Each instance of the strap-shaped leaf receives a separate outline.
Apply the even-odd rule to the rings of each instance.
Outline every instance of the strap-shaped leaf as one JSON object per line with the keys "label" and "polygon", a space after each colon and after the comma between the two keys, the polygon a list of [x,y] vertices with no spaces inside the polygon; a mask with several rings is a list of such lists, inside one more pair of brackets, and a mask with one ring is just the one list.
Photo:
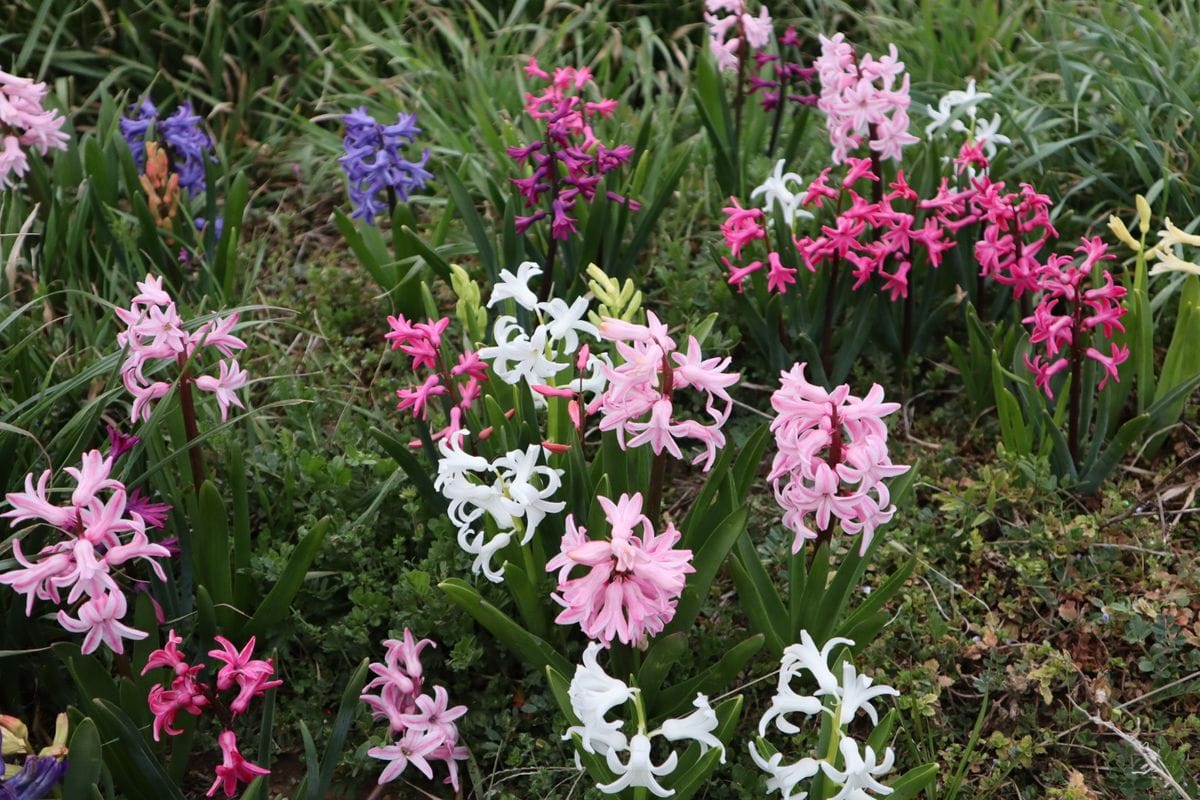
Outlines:
{"label": "strap-shaped leaf", "polygon": [[691,705],[697,692],[706,694],[721,690],[728,686],[745,666],[763,647],[764,639],[763,634],[755,634],[736,645],[724,654],[719,661],[692,678],[662,691],[654,708],[648,708],[647,713],[653,720],[675,716]]}
{"label": "strap-shaped leaf", "polygon": [[85,718],[74,726],[68,744],[69,756],[67,768],[63,783],[64,798],[87,797],[89,789],[95,786],[99,780],[103,764],[101,739],[96,725],[91,718]]}
{"label": "strap-shaped leaf", "polygon": [[470,585],[459,579],[447,579],[438,585],[449,598],[462,608],[528,664],[539,671],[551,665],[561,674],[572,672],[572,666],[552,645],[526,630],[506,614],[487,601]]}
{"label": "strap-shaped leaf", "polygon": [[411,450],[393,436],[373,426],[369,431],[384,450],[402,469],[431,512],[440,513],[446,508],[446,501],[443,495],[435,489],[433,481],[429,477],[431,471],[428,463],[424,462],[413,454]]}
{"label": "strap-shaped leaf", "polygon": [[228,513],[220,493],[211,481],[206,481],[201,487],[197,501],[195,517],[193,523],[193,552],[198,579],[206,586],[214,603],[219,605],[234,604],[233,586],[231,568]]}
{"label": "strap-shaped leaf", "polygon": [[286,618],[292,601],[300,589],[310,567],[318,554],[333,521],[327,517],[318,521],[295,548],[275,585],[247,623],[243,635],[264,635]]}
{"label": "strap-shaped leaf", "polygon": [[637,674],[637,685],[646,699],[647,704],[652,705],[665,677],[687,648],[688,638],[686,633],[679,632],[655,637]]}
{"label": "strap-shaped leaf", "polygon": [[692,626],[719,570],[735,543],[746,530],[748,511],[743,506],[719,522],[708,536],[699,551],[694,553],[692,563],[695,572],[688,575],[685,588],[677,605],[675,615],[665,629],[665,633],[687,630]]}
{"label": "strap-shaped leaf", "polygon": [[128,757],[135,769],[133,774],[124,776],[127,783],[122,788],[132,796],[160,798],[164,800],[185,800],[184,796],[150,749],[143,734],[132,722],[120,707],[106,700],[98,698],[94,702],[94,717],[104,737],[116,739],[115,745]]}
{"label": "strap-shaped leaf", "polygon": [[784,647],[792,641],[790,632],[787,628],[789,617],[769,576],[766,572],[748,534],[740,539],[735,547],[735,556],[731,563],[731,571],[743,608],[753,628],[765,636],[768,650],[775,658],[781,655]]}

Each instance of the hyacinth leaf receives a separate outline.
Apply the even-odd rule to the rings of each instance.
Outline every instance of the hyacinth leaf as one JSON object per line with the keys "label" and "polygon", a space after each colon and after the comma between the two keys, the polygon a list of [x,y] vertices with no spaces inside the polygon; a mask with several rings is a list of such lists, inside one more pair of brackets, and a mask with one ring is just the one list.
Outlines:
{"label": "hyacinth leaf", "polygon": [[450,263],[436,251],[422,240],[408,224],[401,227],[400,241],[419,255],[436,275],[449,285],[451,279]]}
{"label": "hyacinth leaf", "polygon": [[897,709],[892,708],[882,717],[867,739],[866,744],[872,748],[877,754],[881,754],[890,741],[892,732],[898,719]]}
{"label": "hyacinth leaf", "polygon": [[1147,412],[1126,422],[1118,431],[1094,463],[1082,465],[1083,472],[1075,489],[1084,494],[1092,494],[1097,491],[1102,483],[1115,468],[1122,458],[1149,427],[1151,419]]}
{"label": "hyacinth leaf", "polygon": [[226,453],[226,474],[233,507],[233,550],[232,575],[234,603],[239,608],[247,608],[252,601],[254,589],[250,573],[252,549],[249,510],[249,495],[247,487],[245,465],[241,444],[232,444]]}
{"label": "hyacinth leaf", "polygon": [[217,621],[216,612],[210,595],[204,584],[197,584],[195,588],[196,628],[195,632],[203,640],[211,639],[217,632]]}
{"label": "hyacinth leaf", "polygon": [[434,513],[438,513],[446,507],[445,497],[435,489],[433,482],[429,477],[430,471],[429,465],[417,458],[408,447],[391,435],[373,426],[370,432],[383,449],[397,464],[404,472],[428,508]]}
{"label": "hyacinth leaf", "polygon": [[[241,230],[249,195],[248,181],[245,172],[239,172],[226,194],[223,214],[224,219],[222,236],[218,245],[216,258],[213,267],[214,276],[225,298],[235,297],[235,283],[240,271],[237,267],[237,255]],[[210,199],[214,196],[214,192],[208,192]],[[215,209],[210,213],[215,215]]]}
{"label": "hyacinth leaf", "polygon": [[499,269],[493,244],[483,220],[476,207],[466,187],[459,176],[454,170],[448,169],[443,172],[443,179],[449,190],[453,203],[464,223],[476,247],[479,258],[484,267],[489,283],[494,284],[498,278]]}
{"label": "hyacinth leaf", "polygon": [[189,765],[199,718],[190,714],[178,716],[176,727],[183,732],[170,738],[171,753],[168,763],[168,772],[175,783],[181,785],[185,779]]}
{"label": "hyacinth leaf", "polygon": [[793,640],[785,627],[790,617],[760,559],[748,534],[740,538],[735,548],[735,558],[730,562],[732,575],[741,602],[753,629],[766,636],[766,645],[773,658],[777,658],[782,654],[784,647]]}
{"label": "hyacinth leaf", "polygon": [[690,629],[704,601],[708,597],[710,589],[718,571],[735,543],[745,533],[749,512],[743,507],[730,514],[713,527],[698,550],[693,553],[692,565],[695,571],[687,576],[685,588],[680,598],[673,618],[663,631],[667,634]]}
{"label": "hyacinth leaf", "polygon": [[663,718],[675,716],[690,706],[697,692],[707,694],[720,691],[729,686],[746,665],[763,647],[765,637],[761,634],[755,634],[729,649],[716,664],[709,667],[690,679],[664,690],[660,693],[656,708],[646,710],[652,718]]}
{"label": "hyacinth leaf", "polygon": [[509,560],[503,563],[503,574],[504,582],[517,607],[518,612],[527,629],[535,636],[542,638],[546,636],[548,625],[545,603],[534,582],[524,569]]}
{"label": "hyacinth leaf", "polygon": [[723,82],[715,63],[707,53],[702,53],[697,60],[696,84],[693,93],[696,108],[713,147],[714,166],[719,185],[724,195],[742,196],[739,156],[732,116],[725,94]]}
{"label": "hyacinth leaf", "polygon": [[[801,629],[813,630],[821,626],[821,601],[826,595],[831,563],[831,545],[827,542],[820,545],[811,556],[804,593],[800,598],[800,616],[803,622]],[[809,547],[804,547],[791,558],[805,559],[809,557]],[[793,635],[788,639],[788,643],[798,640],[799,631],[792,631]],[[815,637],[818,643],[822,643],[821,637]]]}
{"label": "hyacinth leaf", "polygon": [[[270,769],[272,761],[272,736],[274,731],[275,713],[277,693],[279,687],[272,687],[263,695],[259,739],[255,761],[258,765]],[[282,672],[277,651],[272,651],[272,662],[275,666],[277,673]]]}
{"label": "hyacinth leaf", "polygon": [[896,781],[889,785],[893,792],[886,796],[891,800],[911,800],[932,785],[936,779],[939,771],[938,764],[926,764],[911,769]]}
{"label": "hyacinth leaf", "polygon": [[92,715],[106,740],[117,739],[119,746],[112,748],[122,752],[134,768],[132,773],[121,776],[114,774],[119,784],[130,795],[140,797],[152,797],[163,800],[185,800],[184,796],[150,749],[143,734],[134,724],[120,707],[103,699],[95,699],[95,711]]}
{"label": "hyacinth leaf", "polygon": [[843,383],[850,370],[859,359],[878,315],[875,310],[878,300],[878,295],[871,295],[865,303],[859,303],[854,306],[853,320],[848,325],[844,322],[837,328],[842,335],[836,339],[836,354],[832,362],[828,378],[830,385]]}
{"label": "hyacinth leaf", "polygon": [[63,783],[64,797],[74,798],[87,796],[91,788],[97,786],[103,764],[101,739],[95,723],[91,718],[84,718],[73,726],[68,744],[69,760]]}
{"label": "hyacinth leaf", "polygon": [[287,617],[292,601],[300,589],[311,565],[319,552],[332,525],[332,518],[326,517],[316,522],[302,540],[298,543],[274,586],[260,604],[241,633],[245,636],[266,634]]}
{"label": "hyacinth leaf", "polygon": [[[161,635],[151,597],[147,592],[138,592],[134,599],[134,608],[133,627],[148,634],[145,638],[131,643],[131,661],[133,665],[144,665],[152,652],[160,647]],[[143,698],[155,682],[154,676],[149,674],[144,676],[134,673],[133,681]]]}
{"label": "hyacinth leaf", "polygon": [[[1173,333],[1155,389],[1154,402],[1150,410],[1154,417],[1152,428],[1156,433],[1145,448],[1146,455],[1155,455],[1165,439],[1165,434],[1159,431],[1178,422],[1187,403],[1189,391],[1175,397],[1164,405],[1160,406],[1174,390],[1180,386],[1200,379],[1200,347],[1195,346],[1200,340],[1200,276],[1187,276],[1183,284]],[[1156,414],[1153,409],[1159,407]]]}
{"label": "hyacinth leaf", "polygon": [[572,670],[570,663],[549,643],[523,628],[510,617],[487,601],[471,586],[462,580],[451,578],[442,582],[438,585],[454,603],[463,609],[505,645],[534,668],[541,669],[551,665],[564,675]]}
{"label": "hyacinth leaf", "polygon": [[83,655],[78,644],[67,642],[60,642],[51,646],[51,650],[66,664],[85,701],[85,711],[91,711],[86,705],[95,699],[105,699],[114,702],[119,701],[119,692],[117,684],[109,672],[94,655]]}
{"label": "hyacinth leaf", "polygon": [[637,674],[637,685],[641,691],[647,705],[653,706],[655,698],[666,676],[687,648],[688,638],[686,633],[676,632],[655,637]]}
{"label": "hyacinth leaf", "polygon": [[[325,743],[325,755],[320,764],[320,772],[316,785],[316,792],[307,793],[313,798],[319,800],[329,794],[329,789],[334,781],[334,772],[342,759],[342,755],[355,713],[359,708],[359,696],[370,672],[370,658],[364,658],[346,683],[346,687],[342,692],[342,701],[337,707],[337,714],[334,718],[334,725],[329,734],[329,741]],[[260,752],[259,759],[264,756]]]}
{"label": "hyacinth leaf", "polygon": [[[673,800],[688,800],[700,790],[720,763],[721,751],[715,748],[710,748],[702,754],[700,744],[693,741],[679,759],[676,769],[664,781],[664,788],[674,789]],[[740,694],[722,702],[714,709],[718,722],[714,735],[725,745],[727,750],[741,714],[744,699]]]}
{"label": "hyacinth leaf", "polygon": [[227,509],[219,491],[211,481],[206,481],[201,487],[197,501],[192,540],[194,561],[197,578],[208,590],[215,605],[232,605],[234,601],[230,554],[230,540]]}
{"label": "hyacinth leaf", "polygon": [[737,485],[738,496],[736,504],[740,505],[744,503],[759,474],[758,469],[771,434],[768,424],[762,424],[749,438],[739,453],[732,473]]}
{"label": "hyacinth leaf", "polygon": [[992,383],[997,413],[1000,424],[1002,441],[1009,452],[1016,455],[1029,455],[1032,450],[1032,434],[1026,424],[1016,397],[1006,386],[1003,372],[997,355],[993,350],[992,357]]}
{"label": "hyacinth leaf", "polygon": [[[649,202],[643,202],[642,208],[635,213],[636,225],[628,244],[620,250],[621,256],[616,260],[615,277],[623,278],[631,272],[638,256],[649,242],[659,218],[673,197],[675,189],[684,173],[692,163],[690,144],[686,142],[677,146],[667,158],[667,162],[672,164],[670,170],[655,183],[653,194]],[[642,150],[644,159],[649,158],[648,153]],[[645,124],[649,125],[652,117],[648,117]]]}
{"label": "hyacinth leaf", "polygon": [[839,628],[839,635],[845,635],[858,643],[862,640],[849,636],[846,632],[861,624],[875,614],[880,611],[885,603],[897,594],[914,572],[917,564],[917,559],[914,555],[901,568],[894,573],[881,585],[870,593],[846,618],[843,624]]}
{"label": "hyacinth leaf", "polygon": [[312,800],[320,800],[320,796],[316,792],[320,779],[321,765],[314,739],[304,721],[300,719],[299,724],[305,754],[306,774],[297,788],[296,796]]}

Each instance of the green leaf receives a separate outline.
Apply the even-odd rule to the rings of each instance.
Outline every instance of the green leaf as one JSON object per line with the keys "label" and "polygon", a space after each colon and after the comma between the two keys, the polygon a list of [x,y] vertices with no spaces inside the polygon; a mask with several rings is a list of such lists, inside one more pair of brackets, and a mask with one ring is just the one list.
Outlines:
{"label": "green leaf", "polygon": [[674,617],[663,631],[668,634],[689,629],[693,624],[719,570],[730,550],[746,530],[748,511],[744,506],[721,520],[707,537],[698,552],[694,553],[692,563],[695,571],[687,576],[686,585],[678,603]]}
{"label": "green leaf", "polygon": [[304,797],[308,800],[322,800],[322,796],[318,791],[320,779],[321,767],[314,740],[305,722],[300,719],[299,724],[305,753],[306,769],[306,774],[296,791],[297,797]]}
{"label": "green leaf", "polygon": [[1077,490],[1084,494],[1091,494],[1095,492],[1150,424],[1150,415],[1145,413],[1126,422],[1119,430],[1094,463],[1086,466],[1086,472],[1081,476]]}
{"label": "green leaf", "polygon": [[193,555],[197,577],[209,591],[215,605],[233,605],[235,600],[230,565],[230,541],[227,510],[219,492],[211,481],[206,481],[201,487],[197,502],[196,518],[193,524]]}
{"label": "green leaf", "polygon": [[654,699],[671,667],[677,662],[687,648],[688,638],[686,633],[678,632],[655,637],[637,674],[637,685],[643,694],[648,705],[653,705]]}
{"label": "green leaf", "polygon": [[740,539],[735,547],[735,557],[731,562],[731,572],[744,610],[753,629],[765,635],[769,653],[776,658],[780,656],[785,646],[793,641],[791,631],[785,629],[789,616],[747,533]]}
{"label": "green leaf", "polygon": [[243,635],[261,635],[267,633],[285,619],[292,601],[301,587],[309,568],[315,559],[332,524],[330,517],[325,517],[317,522],[294,550],[277,582],[246,625]]}
{"label": "green leaf", "polygon": [[893,791],[887,797],[891,800],[909,800],[933,784],[938,774],[938,766],[934,764],[926,764],[911,769],[902,777],[890,785]]}
{"label": "green leaf", "polygon": [[567,674],[573,671],[572,665],[547,642],[526,630],[505,614],[487,601],[470,585],[459,579],[447,579],[438,585],[449,598],[462,608],[528,664],[539,670],[552,665],[560,674]]}
{"label": "green leaf", "polygon": [[63,783],[64,797],[71,798],[86,796],[88,789],[97,785],[103,764],[101,740],[96,726],[91,718],[85,718],[75,725],[68,743],[69,756],[67,769]]}
{"label": "green leaf", "polygon": [[498,279],[499,269],[493,244],[485,225],[466,187],[458,175],[452,170],[446,169],[442,175],[450,192],[454,205],[458,210],[477,249],[479,257],[490,282],[494,283]]}
{"label": "green leaf", "polygon": [[446,507],[445,497],[435,489],[434,484],[429,476],[432,471],[428,463],[423,462],[413,454],[407,446],[394,437],[373,426],[369,431],[384,450],[404,471],[429,510],[436,514],[441,513]]}
{"label": "green leaf", "polygon": [[690,705],[697,693],[708,694],[722,690],[729,686],[746,665],[762,648],[765,640],[763,634],[755,634],[736,645],[726,652],[717,663],[709,667],[694,677],[662,691],[655,707],[646,711],[653,720],[673,716]]}
{"label": "green leaf", "polygon": [[359,705],[359,696],[367,679],[369,671],[369,658],[364,658],[346,684],[325,750],[316,791],[312,796],[318,799],[326,797],[332,784],[335,770],[340,760],[350,728]]}
{"label": "green leaf", "polygon": [[115,738],[120,748],[136,768],[135,774],[126,776],[125,790],[134,796],[161,798],[163,800],[186,800],[183,795],[148,746],[144,734],[137,729],[120,707],[103,699],[94,700],[95,718],[105,738]]}

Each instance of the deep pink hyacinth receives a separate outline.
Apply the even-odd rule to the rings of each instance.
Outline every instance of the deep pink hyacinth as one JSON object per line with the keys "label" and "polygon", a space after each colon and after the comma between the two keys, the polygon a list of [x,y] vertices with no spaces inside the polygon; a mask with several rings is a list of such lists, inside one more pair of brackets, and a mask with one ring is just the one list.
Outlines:
{"label": "deep pink hyacinth", "polygon": [[440,403],[445,413],[445,425],[431,436],[436,442],[462,429],[464,417],[481,393],[480,383],[487,380],[487,366],[475,351],[465,350],[455,358],[443,336],[451,322],[449,317],[421,322],[411,322],[403,314],[386,318],[391,330],[384,336],[394,350],[399,350],[412,358],[412,371],[429,370],[423,382],[396,390],[397,410],[411,412],[414,418],[428,420],[436,398],[446,398]]}
{"label": "deep pink hyacinth", "polygon": [[[691,463],[704,462],[703,471],[710,469],[726,438],[721,430],[732,409],[732,399],[726,390],[739,380],[738,373],[728,373],[729,357],[704,359],[696,337],[689,337],[687,352],[679,353],[664,324],[651,312],[647,312],[647,326],[606,318],[600,326],[600,337],[614,341],[621,361],[616,367],[601,366],[608,384],[599,401],[601,431],[616,430],[621,448],[630,448],[648,444],[656,455],[666,451],[679,460],[684,457],[678,443],[688,438],[699,442],[705,449]],[[704,394],[704,408],[711,422],[705,423],[692,419],[676,420],[675,391],[692,388]]]}
{"label": "deep pink hyacinth", "polygon": [[420,660],[421,650],[437,644],[427,639],[417,640],[406,627],[402,640],[388,640],[384,642],[386,650],[384,661],[370,664],[370,669],[376,675],[359,698],[370,707],[375,718],[388,720],[391,744],[369,749],[368,755],[388,762],[377,782],[381,785],[396,779],[411,764],[428,778],[433,779],[432,761],[442,761],[449,772],[445,781],[457,792],[460,787],[457,763],[470,757],[467,748],[460,744],[456,721],[467,713],[467,706],[450,706],[448,693],[442,686],[434,686],[432,696],[423,692],[423,667]]}
{"label": "deep pink hyacinth", "polygon": [[243,713],[248,707],[252,698],[265,694],[267,690],[283,685],[283,680],[268,680],[275,673],[272,659],[254,659],[253,654],[257,637],[251,636],[247,643],[240,651],[226,637],[216,636],[213,640],[221,647],[207,652],[210,657],[224,663],[216,677],[217,690],[228,691],[236,685],[239,693],[228,705],[234,713]]}
{"label": "deep pink hyacinth", "polygon": [[[678,599],[686,583],[685,575],[695,571],[691,564],[692,550],[674,548],[681,538],[679,532],[670,524],[656,536],[650,521],[642,512],[642,495],[638,493],[631,496],[622,494],[616,503],[605,497],[598,497],[611,529],[607,540],[590,539],[584,527],[576,525],[573,516],[568,516],[560,553],[547,563],[547,572],[558,571],[558,593],[551,596],[565,608],[555,620],[560,624],[578,623],[586,635],[610,647],[614,638],[630,646],[641,646],[648,637],[659,633],[673,617]],[[578,566],[588,569],[587,574],[574,578],[569,577]]]}
{"label": "deep pink hyacinth", "polygon": [[[1107,339],[1116,331],[1123,332],[1125,328],[1121,320],[1128,309],[1122,304],[1128,290],[1114,282],[1107,269],[1100,272],[1102,284],[1090,288],[1093,270],[1100,262],[1114,258],[1103,241],[1096,237],[1084,240],[1075,250],[1078,260],[1068,255],[1051,255],[1037,273],[1037,287],[1042,294],[1032,314],[1022,321],[1031,327],[1029,342],[1041,351],[1025,358],[1026,366],[1035,374],[1035,384],[1054,400],[1052,378],[1069,367],[1081,365],[1084,358],[1090,358],[1104,369],[1098,388],[1103,389],[1109,379],[1119,380],[1117,368],[1131,355],[1127,346],[1111,343],[1108,355],[1091,345],[1099,328]],[[1078,382],[1081,378],[1076,368],[1073,379]]]}
{"label": "deep pink hyacinth", "polygon": [[778,451],[767,479],[772,481],[777,501],[784,511],[783,523],[794,532],[793,553],[799,552],[806,540],[829,541],[835,519],[847,535],[860,535],[860,553],[865,553],[878,527],[891,519],[895,511],[884,479],[905,473],[910,466],[893,464],[887,450],[887,429],[881,419],[899,409],[899,403],[883,403],[883,389],[876,383],[862,399],[850,394],[849,386],[843,384],[831,392],[808,382],[804,376],[805,364],[801,363],[781,374],[781,386],[771,397],[776,416],[771,425]]}
{"label": "deep pink hyacinth", "polygon": [[215,768],[216,779],[205,795],[212,798],[219,788],[228,799],[236,795],[239,783],[248,783],[260,776],[269,775],[270,770],[251,763],[243,757],[238,749],[235,732],[226,729],[218,737],[218,742],[222,755],[222,763]]}

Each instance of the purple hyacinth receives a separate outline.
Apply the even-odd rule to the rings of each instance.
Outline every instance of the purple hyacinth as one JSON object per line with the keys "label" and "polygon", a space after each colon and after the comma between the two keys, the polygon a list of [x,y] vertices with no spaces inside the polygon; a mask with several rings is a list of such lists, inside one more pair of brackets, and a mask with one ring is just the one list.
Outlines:
{"label": "purple hyacinth", "polygon": [[412,192],[424,187],[433,176],[425,169],[430,153],[426,147],[419,160],[411,161],[403,157],[401,150],[407,144],[412,143],[421,132],[414,114],[398,113],[396,122],[387,126],[379,122],[362,106],[342,117],[345,127],[344,154],[339,160],[348,177],[350,198],[354,209],[352,216],[373,225],[376,216],[389,212],[394,200],[406,201]]}
{"label": "purple hyacinth", "polygon": [[148,98],[130,108],[130,117],[122,116],[119,123],[121,132],[129,146],[139,170],[145,169],[145,142],[152,129],[165,145],[172,169],[179,177],[180,186],[188,191],[192,197],[206,190],[205,161],[216,163],[211,137],[201,128],[202,118],[194,113],[190,100],[182,103],[171,116],[159,121],[156,106]]}
{"label": "purple hyacinth", "polygon": [[[804,66],[797,61],[789,61],[784,56],[785,48],[792,48],[799,57],[801,42],[794,26],[789,26],[779,40],[781,55],[771,55],[761,52],[755,54],[754,59],[759,75],[746,76],[751,95],[762,91],[760,102],[764,110],[770,111],[776,109],[779,105],[781,98],[798,105],[815,107],[818,99],[816,94],[808,93],[796,93],[788,91],[798,85],[811,83],[816,77],[816,69]],[[773,76],[769,79],[764,76],[768,65],[773,66]]]}
{"label": "purple hyacinth", "polygon": [[0,800],[41,800],[49,795],[52,790],[64,777],[67,769],[67,761],[51,756],[38,757],[28,756],[20,772],[7,779],[0,779]]}

